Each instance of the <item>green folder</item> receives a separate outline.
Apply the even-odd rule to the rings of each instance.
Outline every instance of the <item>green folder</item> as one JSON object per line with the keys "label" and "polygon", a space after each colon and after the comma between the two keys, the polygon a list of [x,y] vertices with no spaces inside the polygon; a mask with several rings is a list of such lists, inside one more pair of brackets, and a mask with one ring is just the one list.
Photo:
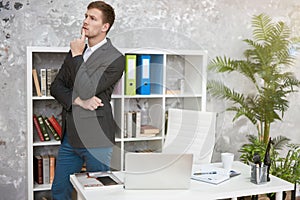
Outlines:
{"label": "green folder", "polygon": [[125,55],[126,60],[125,71],[125,95],[136,95],[136,62],[137,56],[135,55]]}

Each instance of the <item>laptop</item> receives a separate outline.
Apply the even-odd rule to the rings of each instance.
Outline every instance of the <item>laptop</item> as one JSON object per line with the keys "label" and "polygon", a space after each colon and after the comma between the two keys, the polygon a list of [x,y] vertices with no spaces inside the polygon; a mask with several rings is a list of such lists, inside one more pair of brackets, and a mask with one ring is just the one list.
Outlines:
{"label": "laptop", "polygon": [[176,154],[154,153],[127,153],[125,156],[125,166],[124,189],[139,189],[143,190],[152,189],[188,189],[190,185],[191,175],[192,171],[193,155],[191,154]]}

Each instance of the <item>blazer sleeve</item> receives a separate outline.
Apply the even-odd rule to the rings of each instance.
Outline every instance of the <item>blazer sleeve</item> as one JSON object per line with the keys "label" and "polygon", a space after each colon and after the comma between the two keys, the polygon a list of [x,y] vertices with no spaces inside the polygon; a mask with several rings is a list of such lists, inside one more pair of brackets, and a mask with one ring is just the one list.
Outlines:
{"label": "blazer sleeve", "polygon": [[72,57],[71,52],[69,52],[66,58],[57,75],[51,85],[50,90],[51,95],[62,105],[64,109],[68,111],[71,110],[72,106],[73,101],[72,103],[73,87],[75,78],[78,70],[83,61],[83,59],[82,55],[78,56]]}
{"label": "blazer sleeve", "polygon": [[106,90],[114,84],[122,77],[125,66],[125,59],[123,55],[122,55],[119,57],[110,64],[105,70],[100,79],[96,89],[96,94],[99,94]]}

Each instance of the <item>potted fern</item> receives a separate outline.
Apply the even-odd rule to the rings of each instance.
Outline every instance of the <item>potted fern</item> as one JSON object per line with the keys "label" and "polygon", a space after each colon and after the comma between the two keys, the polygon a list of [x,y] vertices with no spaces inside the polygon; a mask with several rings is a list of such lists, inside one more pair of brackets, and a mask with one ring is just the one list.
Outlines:
{"label": "potted fern", "polygon": [[[294,74],[287,69],[294,64],[294,59],[289,50],[291,43],[290,38],[290,29],[282,22],[272,22],[271,18],[263,13],[252,18],[253,35],[253,39],[247,39],[243,40],[249,47],[244,52],[245,59],[232,59],[226,56],[222,57],[219,56],[213,59],[208,66],[210,70],[220,73],[228,73],[235,72],[249,80],[249,84],[252,84],[255,92],[248,93],[242,93],[230,88],[220,81],[212,80],[208,82],[208,92],[214,97],[226,100],[233,104],[225,110],[234,112],[233,122],[243,116],[250,120],[251,123],[255,125],[257,131],[257,135],[247,136],[249,140],[249,144],[243,145],[241,149],[241,160],[247,163],[252,160],[253,156],[256,151],[263,155],[270,137],[270,129],[272,124],[276,121],[281,121],[290,104],[287,97],[290,93],[296,92],[295,88],[300,86],[299,80],[295,78]],[[289,138],[282,136],[273,139],[273,149],[271,154],[273,163],[279,161],[284,162],[279,155],[278,150],[284,147],[288,147]],[[270,172],[285,179],[284,175],[275,174],[275,166],[271,167]],[[295,182],[299,181],[300,177],[298,172]],[[291,159],[289,156],[284,159]]]}

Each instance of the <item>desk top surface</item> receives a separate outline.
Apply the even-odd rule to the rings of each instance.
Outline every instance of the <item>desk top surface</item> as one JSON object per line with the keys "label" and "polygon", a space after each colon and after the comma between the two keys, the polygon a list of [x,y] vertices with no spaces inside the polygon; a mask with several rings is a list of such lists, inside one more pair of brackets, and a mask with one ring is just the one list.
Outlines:
{"label": "desk top surface", "polygon": [[[191,185],[190,189],[186,190],[127,190],[120,188],[101,188],[88,190],[84,190],[78,182],[75,176],[71,175],[70,179],[73,185],[82,198],[88,200],[98,200],[100,197],[107,200],[147,200],[160,199],[162,198],[168,200],[177,200],[187,199],[191,200],[195,199],[199,200],[199,196],[202,199],[215,199],[230,198],[251,195],[268,193],[286,191],[293,190],[294,186],[293,184],[281,179],[274,176],[270,175],[271,181],[260,185],[255,184],[250,182],[250,166],[244,164],[236,160],[233,165],[233,169],[241,173],[241,175],[234,177],[229,180],[219,184],[215,185],[198,181],[191,180]],[[117,174],[122,180],[122,173]],[[220,163],[215,163],[216,166],[220,165]]]}

